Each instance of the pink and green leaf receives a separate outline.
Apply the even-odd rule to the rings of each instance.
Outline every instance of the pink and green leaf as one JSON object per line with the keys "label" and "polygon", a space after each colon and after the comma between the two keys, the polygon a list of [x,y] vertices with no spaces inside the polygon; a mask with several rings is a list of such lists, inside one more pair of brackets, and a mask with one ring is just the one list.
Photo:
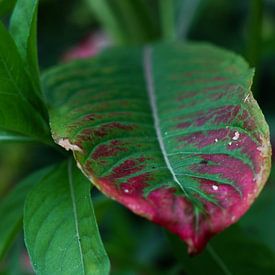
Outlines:
{"label": "pink and green leaf", "polygon": [[145,48],[116,49],[107,51],[96,58],[84,60],[61,66],[51,70],[44,76],[43,87],[49,104],[52,134],[55,141],[68,150],[72,149],[79,167],[83,172],[103,193],[121,203],[137,214],[163,226],[180,237],[188,245],[189,253],[198,253],[211,237],[237,221],[248,209],[261,190],[267,179],[270,169],[270,154],[269,130],[261,111],[250,90],[253,76],[253,72],[241,57],[207,44],[187,43],[189,44],[176,43],[152,46]]}

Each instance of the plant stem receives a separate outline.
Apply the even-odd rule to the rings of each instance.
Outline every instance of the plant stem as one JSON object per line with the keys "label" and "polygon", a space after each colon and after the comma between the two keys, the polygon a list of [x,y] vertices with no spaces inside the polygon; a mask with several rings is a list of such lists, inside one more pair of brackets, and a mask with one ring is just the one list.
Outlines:
{"label": "plant stem", "polygon": [[160,5],[160,10],[162,29],[163,39],[168,41],[175,40],[177,35],[176,32],[176,24],[175,15],[174,4],[174,0],[161,0],[159,1]]}
{"label": "plant stem", "polygon": [[124,26],[124,29],[127,33],[127,37],[129,37],[129,42],[138,44],[142,43],[147,42],[155,38],[156,38],[157,33],[154,27],[154,23],[148,9],[148,5],[142,0],[117,0],[115,5],[118,10],[118,16],[121,17],[122,22],[122,26]]}
{"label": "plant stem", "polygon": [[180,4],[176,9],[178,10],[178,16],[176,26],[177,24],[177,34],[178,38],[185,39],[187,35],[191,25],[193,21],[201,1],[202,0],[182,0]]}
{"label": "plant stem", "polygon": [[111,7],[111,2],[110,4],[108,0],[86,0],[89,5],[96,16],[103,26],[104,28],[114,40],[116,42],[120,44],[123,44],[127,39],[126,35],[125,34],[121,29],[121,27]]}
{"label": "plant stem", "polygon": [[87,0],[94,13],[104,28],[114,40],[118,44],[141,44],[150,41],[157,37],[157,31],[154,25],[154,20],[153,20],[148,8],[148,4],[143,0],[97,0]]}

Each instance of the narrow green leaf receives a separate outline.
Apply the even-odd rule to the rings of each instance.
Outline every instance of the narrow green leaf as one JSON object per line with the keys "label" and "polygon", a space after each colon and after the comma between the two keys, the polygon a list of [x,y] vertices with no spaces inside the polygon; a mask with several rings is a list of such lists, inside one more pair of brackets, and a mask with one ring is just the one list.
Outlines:
{"label": "narrow green leaf", "polygon": [[15,4],[16,0],[0,0],[0,16],[3,16],[10,12],[13,8]]}
{"label": "narrow green leaf", "polygon": [[121,26],[114,13],[108,0],[87,0],[87,2],[92,9],[94,13],[97,17],[100,22],[101,22],[105,29],[112,38],[116,41],[120,43],[124,43],[127,39],[126,34],[121,30]]}
{"label": "narrow green leaf", "polygon": [[0,201],[0,215],[1,219],[0,228],[0,260],[4,256],[6,251],[14,240],[17,234],[22,228],[22,222],[24,202],[26,197],[28,193],[35,183],[39,182],[50,170],[50,168],[45,168],[35,173],[28,177],[17,185],[4,199]]}
{"label": "narrow green leaf", "polygon": [[187,35],[195,16],[198,9],[202,0],[174,0],[176,3],[176,29],[177,37],[178,39],[182,39],[186,38]]}
{"label": "narrow green leaf", "polygon": [[162,26],[163,38],[166,40],[175,40],[177,36],[176,31],[176,24],[175,13],[176,13],[175,9],[175,5],[174,0],[161,0],[159,1],[160,5],[160,11],[162,22]]}
{"label": "narrow green leaf", "polygon": [[132,1],[124,0],[86,0],[93,12],[97,17],[103,27],[109,34],[113,39],[113,40],[119,44],[138,44],[156,39],[158,36],[158,31],[155,23],[150,13],[147,1],[143,0],[130,0]]}
{"label": "narrow green leaf", "polygon": [[40,81],[38,61],[37,52],[37,20],[38,0],[17,0],[10,22],[10,32],[17,46],[19,52],[28,70],[35,87],[35,92],[40,93]]}
{"label": "narrow green leaf", "polygon": [[122,30],[125,34],[127,38],[128,42],[133,43],[139,44],[150,41],[157,38],[157,31],[155,26],[156,24],[154,21],[153,15],[149,13],[148,4],[146,0],[134,0],[130,1],[126,0],[117,0],[113,2],[114,10],[117,10],[117,17],[121,22]]}
{"label": "narrow green leaf", "polygon": [[23,136],[19,134],[13,132],[3,131],[0,128],[0,142],[28,142],[33,141],[35,140],[31,138],[26,136]]}
{"label": "narrow green leaf", "polygon": [[201,0],[159,0],[162,28],[163,38],[169,41],[170,40],[182,39],[186,38],[189,29]]}
{"label": "narrow green leaf", "polygon": [[73,166],[71,160],[58,166],[54,171],[35,186],[28,196],[25,205],[24,222],[25,240],[35,271],[39,274],[82,274],[103,275],[109,273],[110,266],[109,261],[100,238],[90,196],[90,185],[77,168]]}
{"label": "narrow green leaf", "polygon": [[181,237],[188,245],[190,253],[197,253],[205,246],[209,238],[237,221],[249,208],[265,184],[270,171],[271,151],[269,137],[269,130],[262,113],[250,90],[253,75],[253,71],[242,58],[226,51],[207,44],[187,43],[160,44],[144,48],[118,48],[104,53],[97,58],[72,63],[54,69],[45,75],[43,83],[49,104],[52,132],[55,142],[67,149],[72,149],[79,165],[84,172],[102,192],[115,199],[136,213],[164,226]]}
{"label": "narrow green leaf", "polygon": [[0,103],[0,128],[4,130],[18,132],[16,133],[39,139],[48,142],[49,140],[49,128],[47,120],[47,116],[44,111],[44,104],[40,98],[35,92],[31,81],[25,70],[25,67],[14,43],[10,35],[1,22],[0,23]]}

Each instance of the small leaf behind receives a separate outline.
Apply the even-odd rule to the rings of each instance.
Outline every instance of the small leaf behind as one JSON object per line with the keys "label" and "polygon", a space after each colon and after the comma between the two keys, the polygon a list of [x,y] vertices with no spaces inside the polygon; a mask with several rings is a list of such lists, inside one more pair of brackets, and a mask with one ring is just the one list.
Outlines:
{"label": "small leaf behind", "polygon": [[39,274],[62,274],[67,275],[82,274],[103,275],[109,273],[110,266],[109,261],[100,238],[95,218],[90,196],[90,184],[81,173],[78,169],[73,166],[71,160],[56,167],[54,171],[36,185],[27,198],[25,206],[24,222],[25,240],[33,265],[35,271]]}
{"label": "small leaf behind", "polygon": [[26,142],[33,141],[33,139],[29,137],[24,136],[10,131],[4,131],[0,129],[0,142],[6,141],[7,142],[15,142],[13,141]]}
{"label": "small leaf behind", "polygon": [[150,15],[148,1],[140,0],[130,0],[132,1],[124,0],[85,0],[91,8],[93,12],[100,22],[103,27],[109,34],[113,39],[116,42],[120,44],[138,44],[152,40],[158,38],[158,32],[156,24],[152,18],[152,12]]}
{"label": "small leaf behind", "polygon": [[0,203],[0,215],[1,219],[0,228],[0,259],[2,258],[9,247],[13,241],[16,235],[22,227],[22,222],[24,202],[27,194],[36,182],[39,182],[50,170],[50,168],[46,168],[35,173],[28,177],[16,186]]}

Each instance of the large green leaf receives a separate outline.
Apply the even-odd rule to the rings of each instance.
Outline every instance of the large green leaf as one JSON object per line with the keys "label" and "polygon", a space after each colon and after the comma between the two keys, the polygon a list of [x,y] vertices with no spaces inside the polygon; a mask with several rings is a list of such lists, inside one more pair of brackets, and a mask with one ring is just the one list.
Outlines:
{"label": "large green leaf", "polygon": [[14,39],[20,54],[30,74],[31,79],[34,83],[35,87],[35,92],[40,92],[40,78],[37,54],[37,18],[38,0],[17,0],[13,13],[11,17],[10,26],[10,32]]}
{"label": "large green leaf", "polygon": [[31,80],[25,70],[25,66],[10,35],[1,22],[0,23],[0,103],[0,128],[4,130],[13,131],[20,134],[47,141],[48,140],[49,132],[47,121],[47,116],[44,111],[44,104],[41,99],[36,93]]}
{"label": "large green leaf", "polygon": [[36,185],[27,197],[24,214],[24,222],[25,240],[33,265],[35,271],[39,274],[86,274],[101,275],[108,274],[110,266],[109,261],[100,238],[95,218],[90,196],[90,184],[83,176],[78,169],[73,166],[71,161],[60,165],[50,174]]}
{"label": "large green leaf", "polygon": [[53,69],[45,75],[43,83],[49,106],[52,134],[56,142],[68,150],[72,149],[79,166],[101,191],[128,207],[134,212],[164,226],[171,231],[177,234],[188,244],[190,253],[198,252],[203,248],[209,238],[238,220],[248,209],[264,185],[270,170],[270,147],[268,127],[260,110],[250,91],[253,73],[243,59],[231,53],[206,44],[186,44],[176,43],[154,46],[147,48],[117,49],[104,53],[99,58],[73,63]]}
{"label": "large green leaf", "polygon": [[22,227],[22,223],[24,202],[27,194],[33,186],[36,183],[42,179],[49,172],[50,168],[46,168],[35,173],[28,177],[16,186],[0,203],[0,215],[1,219],[0,230],[0,259],[2,258],[17,234]]}

